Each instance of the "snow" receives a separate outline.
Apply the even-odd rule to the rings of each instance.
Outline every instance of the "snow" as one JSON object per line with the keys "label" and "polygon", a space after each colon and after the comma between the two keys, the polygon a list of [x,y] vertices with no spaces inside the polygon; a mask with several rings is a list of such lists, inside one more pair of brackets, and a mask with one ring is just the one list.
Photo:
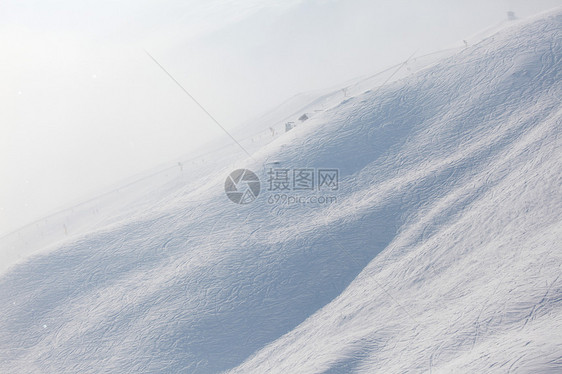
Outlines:
{"label": "snow", "polygon": [[[255,132],[241,143],[254,155],[250,160],[234,146],[222,146],[199,165],[193,163],[150,177],[52,218],[41,231],[34,227],[1,239],[2,253],[12,256],[3,264],[0,285],[0,373],[78,372],[83,373],[213,372],[248,373],[558,372],[562,371],[562,245],[561,56],[562,10],[503,29],[482,41],[407,72],[358,80],[336,90],[300,96],[255,122]],[[339,168],[340,186],[335,204],[269,206],[265,191],[250,205],[235,205],[224,194],[224,181],[230,172],[243,167],[255,171],[265,183],[265,172],[273,160],[283,167]],[[280,128],[290,119],[298,125],[288,133],[271,136],[268,127]],[[63,221],[68,224],[70,235],[60,234]],[[97,206],[103,214],[92,218],[91,207]],[[306,112],[312,115],[302,124],[296,119]]]}

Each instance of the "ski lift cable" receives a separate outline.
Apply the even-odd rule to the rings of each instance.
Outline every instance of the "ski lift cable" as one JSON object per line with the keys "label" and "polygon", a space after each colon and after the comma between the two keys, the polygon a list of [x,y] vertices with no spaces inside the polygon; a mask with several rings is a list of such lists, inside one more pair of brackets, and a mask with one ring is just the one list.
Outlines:
{"label": "ski lift cable", "polygon": [[186,89],[163,67],[147,50],[144,50],[147,55],[168,75],[185,94],[189,96],[194,103],[198,105],[203,112],[217,125],[242,149],[247,156],[254,160],[250,153],[221,125],[215,117],[210,114]]}

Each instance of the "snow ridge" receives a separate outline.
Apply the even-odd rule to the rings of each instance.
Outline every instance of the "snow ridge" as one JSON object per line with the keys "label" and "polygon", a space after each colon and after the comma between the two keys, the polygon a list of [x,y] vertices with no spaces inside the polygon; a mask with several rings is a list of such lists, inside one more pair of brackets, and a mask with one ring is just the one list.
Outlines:
{"label": "snow ridge", "polygon": [[[36,254],[0,276],[0,372],[5,373],[77,372],[82,373],[216,372],[247,373],[560,372],[562,368],[562,278],[562,194],[561,104],[562,11],[557,11],[501,32],[434,65],[379,89],[375,87],[315,113],[309,120],[253,153],[256,161],[236,161],[189,184],[151,196],[137,212],[66,243]],[[223,193],[224,180],[233,166],[250,168],[262,176],[272,159],[284,167],[338,168],[341,186],[335,204],[279,206],[267,204],[263,195],[249,205],[233,205]]]}

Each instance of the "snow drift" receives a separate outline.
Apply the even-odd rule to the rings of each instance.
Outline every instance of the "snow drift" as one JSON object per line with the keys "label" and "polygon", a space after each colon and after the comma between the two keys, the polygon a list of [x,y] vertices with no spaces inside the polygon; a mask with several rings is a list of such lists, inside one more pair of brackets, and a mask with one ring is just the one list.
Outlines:
{"label": "snow drift", "polygon": [[[302,113],[313,113],[305,123],[254,151],[254,160],[230,159],[223,167],[194,176],[188,185],[176,183],[128,208],[128,214],[63,243],[45,249],[9,268],[0,278],[0,372],[5,373],[74,372],[78,373],[221,372],[243,373],[452,372],[561,372],[562,343],[562,248],[561,47],[562,12],[557,11],[504,30],[433,65],[387,85],[349,94],[334,93],[295,111],[295,123]],[[223,192],[225,177],[235,168],[250,168],[263,178],[272,161],[284,168],[339,168],[339,188],[335,204],[269,205],[265,192],[249,205],[234,205]]]}

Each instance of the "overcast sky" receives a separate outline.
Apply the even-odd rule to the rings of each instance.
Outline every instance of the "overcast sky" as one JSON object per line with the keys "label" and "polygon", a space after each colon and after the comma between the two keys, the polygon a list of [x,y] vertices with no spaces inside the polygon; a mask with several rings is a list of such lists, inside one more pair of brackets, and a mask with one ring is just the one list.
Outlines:
{"label": "overcast sky", "polygon": [[299,92],[332,86],[354,77],[375,72],[403,60],[416,50],[421,54],[458,44],[462,39],[505,20],[508,9],[523,17],[561,5],[562,1],[486,0],[457,1],[341,0],[235,0],[148,1],[2,0],[0,9],[0,236],[72,202],[87,198],[124,178],[189,153],[222,133],[163,73],[144,53],[147,49],[226,127],[231,129]]}

